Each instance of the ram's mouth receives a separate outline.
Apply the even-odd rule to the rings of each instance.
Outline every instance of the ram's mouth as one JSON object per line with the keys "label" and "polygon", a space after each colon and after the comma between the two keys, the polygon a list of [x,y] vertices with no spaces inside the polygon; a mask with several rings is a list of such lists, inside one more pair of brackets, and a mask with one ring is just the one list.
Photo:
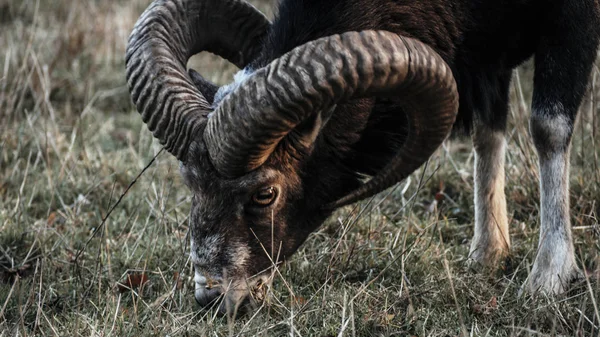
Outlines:
{"label": "ram's mouth", "polygon": [[262,303],[266,300],[270,290],[272,282],[272,278],[270,277],[263,276],[254,281],[254,283],[248,288],[249,290],[248,294],[251,299],[256,303]]}
{"label": "ram's mouth", "polygon": [[258,307],[267,299],[272,282],[272,278],[268,275],[261,275],[252,278],[235,281],[231,280],[228,282],[212,278],[208,278],[196,276],[196,283],[195,296],[198,303],[205,309],[218,309],[219,313],[230,315],[238,315],[252,311]]}
{"label": "ram's mouth", "polygon": [[241,281],[238,286],[230,286],[229,288],[225,288],[223,301],[219,307],[219,311],[222,313],[235,314],[242,314],[246,312],[253,312],[264,303],[268,296],[271,285],[271,279],[265,276],[261,276],[253,279]]}

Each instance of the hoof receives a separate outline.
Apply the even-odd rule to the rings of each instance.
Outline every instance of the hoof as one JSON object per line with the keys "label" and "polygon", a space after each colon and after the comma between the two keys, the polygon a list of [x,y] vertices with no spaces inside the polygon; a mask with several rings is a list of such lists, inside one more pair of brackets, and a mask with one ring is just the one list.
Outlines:
{"label": "hoof", "polygon": [[[570,259],[568,259],[562,263],[538,263],[539,257],[538,257],[527,280],[519,293],[521,294],[525,291],[531,294],[542,293],[550,295],[559,295],[564,293],[569,289],[572,284],[582,280],[583,278],[583,274],[574,261]],[[558,261],[550,261],[554,262]]]}
{"label": "hoof", "polygon": [[467,266],[472,270],[479,271],[483,269],[497,269],[502,267],[506,259],[509,255],[509,251],[505,243],[500,244],[498,243],[494,245],[490,244],[473,244],[471,248],[467,262]]}

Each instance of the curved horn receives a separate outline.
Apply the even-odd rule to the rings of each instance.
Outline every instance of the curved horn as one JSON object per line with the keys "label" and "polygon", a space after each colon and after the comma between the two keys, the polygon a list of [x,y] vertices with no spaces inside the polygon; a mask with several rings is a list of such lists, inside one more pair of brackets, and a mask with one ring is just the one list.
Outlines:
{"label": "curved horn", "polygon": [[264,15],[243,0],[156,0],[146,10],[138,20],[129,38],[126,54],[126,73],[129,89],[133,100],[144,121],[152,133],[164,144],[166,149],[184,162],[189,144],[206,120],[206,115],[212,110],[206,99],[193,83],[186,71],[187,60],[193,55],[203,51],[208,51],[224,57],[239,67],[243,67],[255,58],[261,41],[264,37],[270,24]]}
{"label": "curved horn", "polygon": [[451,70],[438,54],[429,47],[419,41],[383,31],[366,31],[345,33],[313,41],[297,48],[258,71],[224,99],[213,116],[208,121],[204,136],[213,163],[223,174],[234,176],[252,170],[263,164],[282,138],[308,117],[349,99],[370,96],[383,96],[399,100],[408,112],[408,134],[404,145],[395,158],[370,181],[345,197],[327,206],[326,209],[333,209],[373,195],[400,181],[424,163],[448,135],[455,120],[458,109],[458,94]]}

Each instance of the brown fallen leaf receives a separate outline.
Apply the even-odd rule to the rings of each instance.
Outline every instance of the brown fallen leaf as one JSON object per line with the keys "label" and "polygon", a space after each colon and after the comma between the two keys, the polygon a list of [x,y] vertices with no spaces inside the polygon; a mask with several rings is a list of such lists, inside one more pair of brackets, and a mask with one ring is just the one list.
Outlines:
{"label": "brown fallen leaf", "polygon": [[498,308],[497,297],[493,296],[487,303],[483,304],[474,304],[472,308],[473,312],[477,314],[481,314],[488,315],[492,312]]}
{"label": "brown fallen leaf", "polygon": [[117,287],[120,293],[121,292],[122,293],[132,289],[139,288],[143,287],[148,281],[148,278],[146,274],[142,273],[132,273],[127,275],[127,279],[122,283],[117,283]]}
{"label": "brown fallen leaf", "polygon": [[487,306],[491,308],[492,309],[497,309],[497,298],[498,297],[494,296],[489,300],[491,301],[488,301]]}
{"label": "brown fallen leaf", "polygon": [[438,202],[440,202],[444,200],[445,196],[443,193],[444,192],[437,192],[435,195],[435,200]]}
{"label": "brown fallen leaf", "polygon": [[179,272],[174,272],[173,277],[173,281],[176,282],[176,289],[182,289],[183,283],[183,281],[181,277]]}
{"label": "brown fallen leaf", "polygon": [[48,217],[47,222],[48,225],[51,226],[56,222],[57,215],[56,212],[52,212]]}
{"label": "brown fallen leaf", "polygon": [[439,184],[438,192],[435,193],[435,200],[437,200],[439,202],[443,201],[445,197],[444,192],[445,194],[445,185],[444,181],[440,181]]}
{"label": "brown fallen leaf", "polygon": [[440,181],[439,186],[439,188],[435,191],[434,192],[434,197],[430,204],[429,205],[426,210],[427,213],[434,213],[439,205],[443,202],[445,198],[444,191],[445,186],[443,181]]}
{"label": "brown fallen leaf", "polygon": [[304,297],[298,296],[294,296],[292,299],[293,304],[297,306],[302,306],[306,304],[307,302],[307,301]]}

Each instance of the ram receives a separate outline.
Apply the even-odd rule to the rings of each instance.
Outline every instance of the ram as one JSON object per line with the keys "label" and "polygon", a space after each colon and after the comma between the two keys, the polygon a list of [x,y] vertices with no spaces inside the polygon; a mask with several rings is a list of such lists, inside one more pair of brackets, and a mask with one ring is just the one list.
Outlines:
{"label": "ram", "polygon": [[[600,7],[597,0],[514,0],[494,1],[448,0],[281,0],[273,22],[243,0],[155,0],[142,15],[131,33],[126,56],[127,79],[132,98],[149,129],[180,162],[182,175],[191,192],[191,259],[195,267],[196,299],[202,306],[222,297],[221,312],[236,306],[269,280],[271,267],[293,254],[303,242],[337,208],[370,197],[402,180],[423,164],[455,128],[471,133],[475,151],[475,232],[468,257],[477,263],[493,267],[510,247],[504,187],[505,132],[512,69],[534,55],[535,71],[530,130],[540,159],[541,227],[537,256],[525,287],[531,291],[562,293],[580,272],[575,260],[569,217],[569,150],[573,126],[597,52],[600,24]],[[205,51],[219,55],[241,68],[231,84],[219,88],[185,65],[192,55]],[[363,184],[365,175],[373,177]]]}

